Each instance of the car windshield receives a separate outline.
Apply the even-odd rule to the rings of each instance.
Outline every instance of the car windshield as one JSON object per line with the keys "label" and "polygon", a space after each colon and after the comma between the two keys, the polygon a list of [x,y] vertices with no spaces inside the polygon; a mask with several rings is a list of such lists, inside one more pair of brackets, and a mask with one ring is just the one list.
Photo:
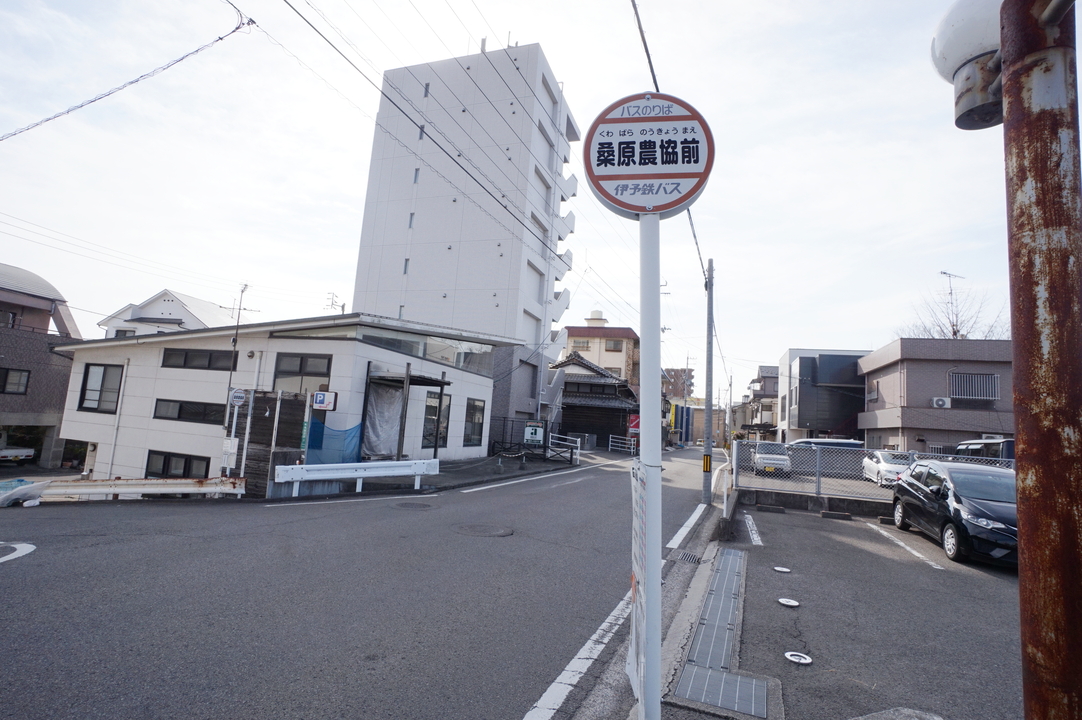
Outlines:
{"label": "car windshield", "polygon": [[761,443],[757,446],[756,451],[758,454],[777,455],[786,455],[786,450],[785,445],[780,443]]}
{"label": "car windshield", "polygon": [[1011,503],[1016,503],[1015,481],[1013,476],[996,473],[966,471],[964,472],[952,472],[951,477],[957,493],[964,497],[972,499]]}
{"label": "car windshield", "polygon": [[882,455],[885,462],[890,464],[907,466],[910,462],[910,458],[908,454],[904,453],[886,453]]}

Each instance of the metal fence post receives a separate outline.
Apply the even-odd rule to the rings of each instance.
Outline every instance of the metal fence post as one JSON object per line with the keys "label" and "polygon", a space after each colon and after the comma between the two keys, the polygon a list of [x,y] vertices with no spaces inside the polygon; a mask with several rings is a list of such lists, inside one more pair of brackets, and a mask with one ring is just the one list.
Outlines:
{"label": "metal fence post", "polygon": [[822,489],[821,485],[822,477],[822,447],[816,446],[816,488],[815,493],[817,497],[822,496]]}

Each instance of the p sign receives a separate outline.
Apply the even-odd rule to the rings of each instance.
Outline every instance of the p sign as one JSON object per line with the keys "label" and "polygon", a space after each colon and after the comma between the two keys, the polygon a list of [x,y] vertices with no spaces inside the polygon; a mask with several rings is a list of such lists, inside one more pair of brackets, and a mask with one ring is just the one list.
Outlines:
{"label": "p sign", "polygon": [[619,215],[636,220],[641,213],[656,213],[663,219],[678,214],[693,203],[705,187],[714,159],[714,140],[705,119],[689,104],[675,97],[658,93],[642,93],[624,98],[612,104],[601,113],[586,134],[584,146],[584,162],[590,187],[602,204]]}
{"label": "p sign", "polygon": [[314,392],[312,400],[312,408],[316,410],[325,410],[332,411],[336,410],[337,392]]}

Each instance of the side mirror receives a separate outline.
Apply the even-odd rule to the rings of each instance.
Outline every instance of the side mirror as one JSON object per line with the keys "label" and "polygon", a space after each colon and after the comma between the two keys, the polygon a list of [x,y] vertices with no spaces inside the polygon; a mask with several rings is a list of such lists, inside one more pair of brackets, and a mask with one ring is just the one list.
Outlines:
{"label": "side mirror", "polygon": [[929,490],[932,496],[937,499],[941,498],[944,494],[942,486],[934,486],[929,488]]}

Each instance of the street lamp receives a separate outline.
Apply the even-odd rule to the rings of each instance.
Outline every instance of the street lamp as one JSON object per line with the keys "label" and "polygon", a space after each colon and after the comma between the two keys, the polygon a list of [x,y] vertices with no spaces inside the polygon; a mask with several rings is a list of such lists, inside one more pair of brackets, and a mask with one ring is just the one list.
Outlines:
{"label": "street lamp", "polygon": [[[937,70],[955,84],[957,125],[964,130],[995,126],[994,97],[1000,93],[1004,133],[1013,356],[1013,387],[1016,446],[1020,626],[1025,717],[1029,720],[1082,719],[1082,624],[1076,621],[1082,602],[1082,384],[1082,187],[1080,165],[1074,0],[1003,0],[998,16],[999,51],[986,13],[1001,5],[998,0],[960,0],[948,11],[932,45]],[[972,69],[973,78],[959,78]]]}
{"label": "street lamp", "polygon": [[1002,0],[958,0],[948,11],[935,31],[931,48],[932,61],[941,76],[955,87],[956,127],[967,130],[984,129],[1002,123],[1002,98],[999,85],[995,81],[999,74],[1000,22],[1000,8]]}

